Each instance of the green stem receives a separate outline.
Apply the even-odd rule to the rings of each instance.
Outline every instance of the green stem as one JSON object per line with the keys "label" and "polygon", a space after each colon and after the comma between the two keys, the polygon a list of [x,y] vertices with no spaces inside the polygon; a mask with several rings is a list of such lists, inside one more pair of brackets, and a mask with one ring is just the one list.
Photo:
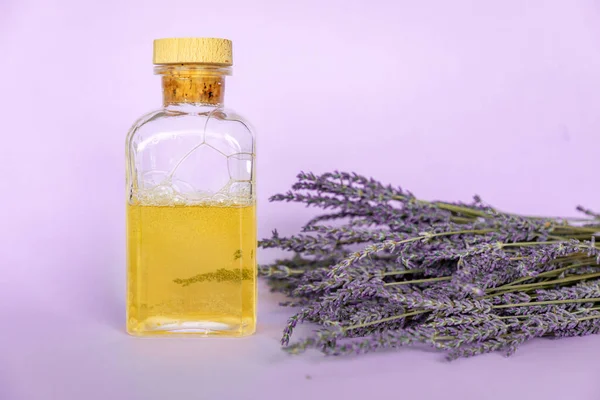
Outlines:
{"label": "green stem", "polygon": [[434,234],[424,235],[419,238],[422,238],[439,237],[456,235],[469,233],[476,234],[480,234],[487,233],[495,231],[494,229],[481,229],[477,230],[464,230],[449,232],[445,232]]}
{"label": "green stem", "polygon": [[[288,271],[287,271],[289,275],[296,275],[303,274],[307,271],[304,270],[296,269],[289,268]],[[270,271],[281,272],[281,270],[274,268],[270,268]]]}
{"label": "green stem", "polygon": [[551,301],[531,302],[508,304],[495,305],[491,307],[497,309],[518,307],[529,306],[552,305],[562,304],[577,303],[590,303],[599,302],[600,298],[588,298],[586,299],[577,299],[557,300]]}
{"label": "green stem", "polygon": [[461,217],[456,216],[452,216],[451,218],[450,216],[451,221],[457,223],[471,223],[475,220],[473,218]]}
{"label": "green stem", "polygon": [[600,315],[594,315],[592,316],[584,317],[576,319],[579,321],[582,321],[594,319],[600,318]]}
{"label": "green stem", "polygon": [[574,269],[583,266],[591,266],[591,262],[586,262],[577,264],[573,264],[569,266],[559,268],[554,270],[548,271],[541,273],[534,277],[528,277],[520,278],[508,284],[503,285],[496,288],[491,288],[487,290],[498,289],[503,289],[501,288],[507,289],[511,288],[522,282],[534,279],[547,277],[551,277],[559,274],[570,269]]}
{"label": "green stem", "polygon": [[349,326],[342,328],[343,331],[354,329],[362,328],[374,325],[381,323],[400,319],[412,316],[422,314],[430,310],[418,310],[415,311],[399,315],[385,318],[378,320],[360,324]]}
{"label": "green stem", "polygon": [[[545,245],[561,243],[569,243],[566,237],[565,240],[559,241],[532,242],[526,242],[504,243],[500,243],[497,245],[501,248],[514,247],[527,247],[541,245]],[[591,246],[582,244],[576,246],[583,250],[589,250]],[[593,248],[600,248],[600,244],[596,244]]]}
{"label": "green stem", "polygon": [[546,245],[559,243],[562,241],[547,241],[543,242],[525,242],[505,243],[499,243],[500,248],[511,247],[525,247],[541,245]]}
{"label": "green stem", "polygon": [[592,308],[588,308],[582,309],[578,311],[573,312],[573,314],[578,314],[582,313],[596,310],[600,310],[600,307],[590,307]]}
{"label": "green stem", "polygon": [[565,241],[565,237],[556,235],[557,236],[553,235],[548,235],[548,238],[551,239],[558,241]]}
{"label": "green stem", "polygon": [[[430,202],[423,200],[415,199],[415,201],[419,203],[432,205],[445,210],[457,213],[487,218],[493,218],[496,216],[486,212],[463,206],[456,205],[438,201],[434,202]],[[578,222],[593,222],[597,219],[592,218],[570,217],[533,216],[501,212],[497,210],[493,210],[496,214],[536,220],[545,220],[554,221],[558,220]],[[407,200],[406,196],[395,195],[392,199],[403,201]],[[572,225],[564,224],[566,225],[555,225],[560,226],[571,227]]]}
{"label": "green stem", "polygon": [[397,270],[391,271],[381,274],[381,276],[389,276],[398,275],[411,274],[415,273],[414,274],[425,272],[424,271],[423,269],[412,269],[410,270]]}
{"label": "green stem", "polygon": [[577,222],[592,222],[595,220],[591,218],[579,217],[566,217],[546,216],[548,217],[540,216],[524,216],[517,214],[508,214],[514,216],[521,217],[529,219],[542,220],[559,220]]}
{"label": "green stem", "polygon": [[411,284],[426,283],[443,281],[447,281],[452,279],[452,277],[450,276],[445,276],[443,277],[431,278],[412,280],[406,281],[402,281],[389,283],[385,283],[384,286],[394,286]]}
{"label": "green stem", "polygon": [[516,315],[512,316],[500,316],[496,318],[503,319],[520,318],[528,318],[531,316],[527,315]]}
{"label": "green stem", "polygon": [[590,236],[600,236],[600,235],[594,234],[591,235],[587,234],[570,234],[563,237],[562,236],[562,240],[567,239],[574,239],[582,241],[588,240],[592,237]]}
{"label": "green stem", "polygon": [[564,226],[559,225],[554,227],[556,229],[572,232],[580,232],[578,233],[586,232],[592,234],[598,233],[600,231],[600,227],[583,227],[570,225],[566,226]]}
{"label": "green stem", "polygon": [[[533,288],[539,286],[551,286],[556,284],[563,283],[571,282],[593,278],[600,277],[600,273],[593,273],[591,274],[586,274],[573,276],[549,281],[532,283],[528,284],[518,285],[514,285],[510,287],[511,291],[523,289],[528,289]],[[495,288],[491,288],[486,291],[492,291],[503,290],[502,286]]]}
{"label": "green stem", "polygon": [[434,336],[432,339],[435,341],[442,341],[453,340],[457,338],[454,336]]}
{"label": "green stem", "polygon": [[487,218],[494,217],[486,212],[469,208],[454,205],[442,202],[434,202],[433,205],[445,210],[453,212],[482,217]]}
{"label": "green stem", "polygon": [[[497,318],[502,319],[523,318],[529,318],[532,316],[530,315],[517,315],[513,316],[500,316]],[[600,318],[600,314],[596,315],[579,318],[576,320],[581,321],[595,319]],[[582,312],[588,311],[591,310],[596,310],[600,309],[600,307],[594,307],[596,308],[592,308],[581,311]],[[577,314],[581,312],[575,312],[572,314]]]}
{"label": "green stem", "polygon": [[[493,229],[478,229],[476,230],[462,230],[449,232],[433,233],[435,234],[430,233],[426,233],[419,236],[414,237],[398,241],[391,241],[394,246],[413,242],[425,239],[429,239],[437,237],[450,236],[470,233],[471,234],[477,234],[488,233],[494,231]],[[370,253],[368,252],[365,254],[367,255]],[[358,252],[357,255],[362,253]]]}

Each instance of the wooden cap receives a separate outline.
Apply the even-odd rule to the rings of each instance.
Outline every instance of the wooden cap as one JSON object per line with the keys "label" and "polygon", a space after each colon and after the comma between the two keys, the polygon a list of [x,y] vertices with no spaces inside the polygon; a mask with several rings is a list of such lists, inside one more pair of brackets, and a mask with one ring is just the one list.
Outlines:
{"label": "wooden cap", "polygon": [[154,45],[153,64],[188,64],[192,63],[228,66],[232,66],[232,43],[230,40],[217,38],[167,38],[154,40]]}

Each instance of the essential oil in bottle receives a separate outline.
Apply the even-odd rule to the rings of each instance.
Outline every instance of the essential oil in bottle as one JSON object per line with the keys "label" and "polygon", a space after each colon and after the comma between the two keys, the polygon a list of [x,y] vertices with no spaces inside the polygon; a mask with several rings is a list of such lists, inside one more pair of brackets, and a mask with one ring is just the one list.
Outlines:
{"label": "essential oil in bottle", "polygon": [[128,133],[126,145],[127,171],[127,332],[137,336],[169,335],[176,334],[211,336],[244,336],[254,333],[256,325],[256,249],[255,139],[248,123],[232,110],[224,108],[225,77],[231,74],[232,58],[232,45],[230,40],[209,38],[184,38],[180,39],[159,39],[154,42],[155,73],[162,77],[163,107],[140,118]]}

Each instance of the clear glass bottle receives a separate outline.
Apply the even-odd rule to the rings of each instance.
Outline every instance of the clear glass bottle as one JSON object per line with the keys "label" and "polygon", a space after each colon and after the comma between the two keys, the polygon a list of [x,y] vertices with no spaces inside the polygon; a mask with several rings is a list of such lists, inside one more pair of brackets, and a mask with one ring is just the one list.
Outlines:
{"label": "clear glass bottle", "polygon": [[231,42],[224,39],[200,38],[160,39],[154,42],[154,56],[155,72],[162,77],[163,107],[140,118],[132,127],[126,141],[127,175],[127,331],[136,336],[182,334],[197,334],[207,336],[244,336],[254,333],[256,324],[256,247],[255,172],[255,139],[249,124],[233,111],[223,107],[225,76],[230,75],[232,62]]}

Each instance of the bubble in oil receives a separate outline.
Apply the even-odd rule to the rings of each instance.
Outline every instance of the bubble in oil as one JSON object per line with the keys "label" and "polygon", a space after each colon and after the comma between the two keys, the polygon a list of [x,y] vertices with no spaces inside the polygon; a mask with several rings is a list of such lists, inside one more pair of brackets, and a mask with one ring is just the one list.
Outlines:
{"label": "bubble in oil", "polygon": [[205,144],[197,147],[185,155],[170,172],[155,170],[148,171],[143,174],[137,193],[133,193],[133,199],[142,204],[171,206],[180,205],[211,204],[222,206],[235,205],[248,205],[253,203],[253,182],[254,155],[250,153],[237,153],[226,156],[219,150]]}
{"label": "bubble in oil", "polygon": [[252,179],[253,159],[253,155],[251,154],[240,153],[228,157],[228,169],[231,180],[236,181],[249,181]]}

